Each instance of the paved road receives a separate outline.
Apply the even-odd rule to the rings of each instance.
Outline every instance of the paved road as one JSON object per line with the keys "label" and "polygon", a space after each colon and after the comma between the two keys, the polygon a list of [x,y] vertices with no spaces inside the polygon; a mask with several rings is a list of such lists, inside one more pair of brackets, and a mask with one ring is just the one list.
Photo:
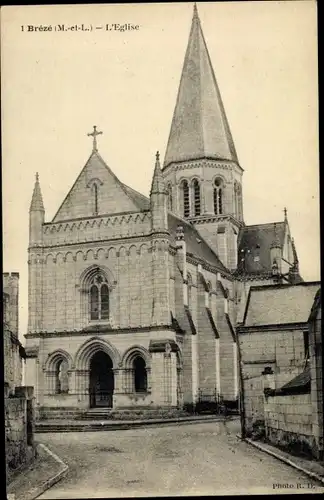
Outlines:
{"label": "paved road", "polygon": [[[68,476],[41,495],[39,499],[99,498],[141,496],[192,495],[252,494],[261,493],[323,492],[315,482],[289,466],[237,439],[235,434],[238,430],[238,422],[210,423],[118,431],[52,434],[37,434],[37,440],[46,444],[71,467]],[[273,484],[290,485],[291,486],[273,489]],[[304,489],[297,489],[298,485],[303,485]]]}

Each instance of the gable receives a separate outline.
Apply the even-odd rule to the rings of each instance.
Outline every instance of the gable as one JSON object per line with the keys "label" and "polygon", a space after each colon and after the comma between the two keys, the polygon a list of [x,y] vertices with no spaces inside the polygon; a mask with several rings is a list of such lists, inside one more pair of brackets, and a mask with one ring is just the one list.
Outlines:
{"label": "gable", "polygon": [[135,198],[131,197],[124,186],[105,163],[101,157],[97,152],[93,152],[55,216],[53,222],[92,216],[125,212],[137,211],[142,208],[137,206]]}

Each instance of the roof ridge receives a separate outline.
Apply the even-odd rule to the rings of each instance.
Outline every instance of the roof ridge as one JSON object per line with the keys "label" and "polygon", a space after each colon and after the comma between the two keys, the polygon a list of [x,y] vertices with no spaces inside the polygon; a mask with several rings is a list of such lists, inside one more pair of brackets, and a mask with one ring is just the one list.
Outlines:
{"label": "roof ridge", "polygon": [[261,290],[268,289],[275,289],[292,287],[303,286],[317,286],[321,284],[321,282],[319,281],[309,281],[309,282],[289,283],[272,284],[264,285],[251,285],[250,288],[251,291]]}
{"label": "roof ridge", "polygon": [[285,224],[285,221],[277,221],[273,222],[264,223],[254,224],[246,225],[241,229],[244,230],[248,228],[258,227],[263,226],[273,226],[275,224]]}

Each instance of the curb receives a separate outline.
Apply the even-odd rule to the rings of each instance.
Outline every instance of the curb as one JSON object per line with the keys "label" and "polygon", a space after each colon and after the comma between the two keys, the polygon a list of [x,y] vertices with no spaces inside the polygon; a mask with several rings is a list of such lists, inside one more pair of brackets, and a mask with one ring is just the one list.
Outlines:
{"label": "curb", "polygon": [[43,493],[50,488],[64,477],[67,473],[69,469],[68,465],[63,462],[59,457],[43,444],[39,443],[37,447],[41,448],[48,454],[57,462],[62,466],[61,470],[53,476],[47,480],[39,487],[29,490],[29,491],[24,500],[33,500],[40,496]]}
{"label": "curb", "polygon": [[319,475],[318,474],[307,469],[297,464],[293,461],[271,450],[264,447],[260,444],[254,441],[249,438],[243,438],[237,433],[236,437],[243,441],[244,441],[258,449],[289,465],[294,468],[302,472],[308,476],[324,484],[324,477]]}
{"label": "curb", "polygon": [[99,421],[95,423],[89,424],[81,422],[76,424],[62,426],[54,424],[36,426],[35,431],[37,433],[62,432],[95,432],[104,431],[127,430],[134,428],[154,426],[173,425],[179,425],[200,423],[220,422],[237,418],[235,417],[224,417],[216,416],[211,418],[191,419],[169,419],[153,420],[155,419],[139,421],[126,421],[118,423],[113,423],[108,421],[102,422]]}

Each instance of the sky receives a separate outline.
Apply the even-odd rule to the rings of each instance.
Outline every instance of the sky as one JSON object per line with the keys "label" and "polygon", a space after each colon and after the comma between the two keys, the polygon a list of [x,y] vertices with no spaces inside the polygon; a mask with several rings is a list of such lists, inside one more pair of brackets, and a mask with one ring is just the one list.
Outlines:
{"label": "sky", "polygon": [[[78,5],[1,7],[1,57],[3,192],[3,272],[20,272],[20,336],[26,333],[28,310],[28,270],[27,261],[29,210],[36,170],[39,175],[46,213],[45,220],[50,222],[91,153],[92,143],[87,135],[96,124],[103,133],[98,139],[99,153],[121,181],[146,195],[149,194],[156,150],[160,150],[163,162],[192,18],[193,3],[163,3],[162,4]],[[320,279],[317,48],[316,2],[307,0],[278,2],[198,2],[198,11],[240,162],[244,170],[243,183],[244,216],[246,225],[283,220],[283,208],[287,207],[291,233],[295,240],[303,278],[308,281]],[[68,26],[92,27],[92,31],[54,31],[57,24]],[[119,31],[113,25],[139,25],[137,30]],[[53,30],[35,31],[36,26],[45,26]]]}

